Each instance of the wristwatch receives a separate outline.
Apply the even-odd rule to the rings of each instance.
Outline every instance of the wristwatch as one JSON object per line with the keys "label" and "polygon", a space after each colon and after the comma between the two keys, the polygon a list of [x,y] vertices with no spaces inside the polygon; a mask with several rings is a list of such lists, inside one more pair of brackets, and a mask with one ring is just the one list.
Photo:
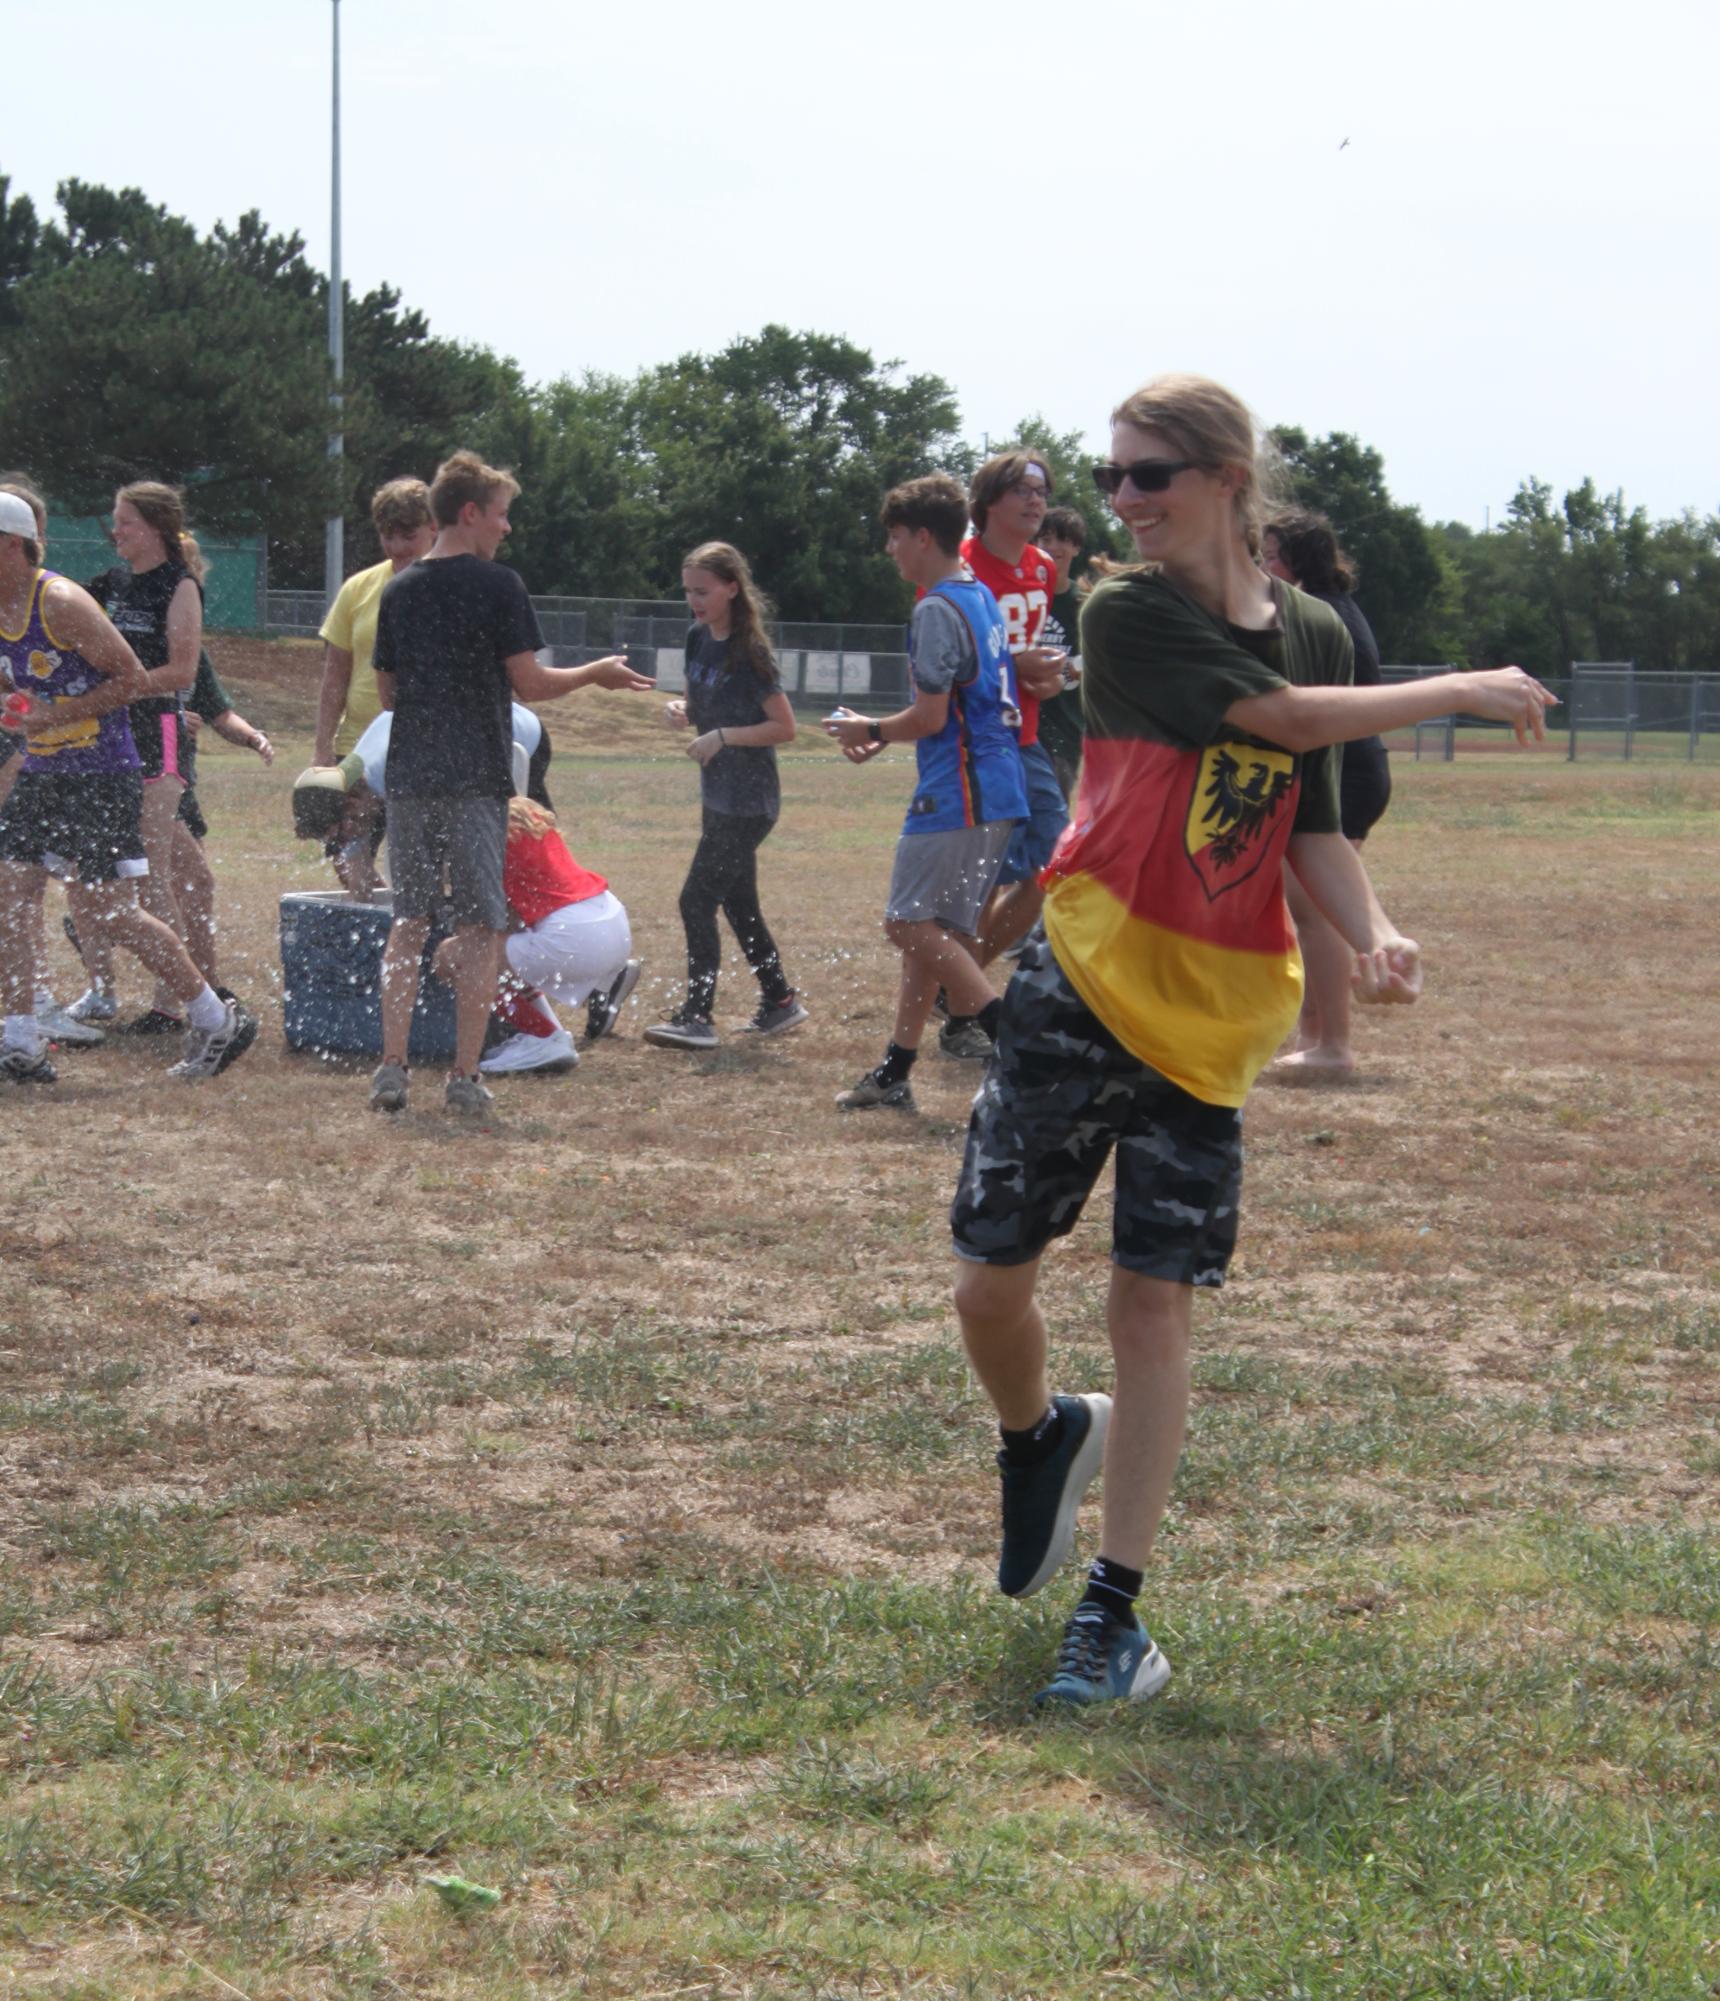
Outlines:
{"label": "wristwatch", "polygon": [[882,735],[880,722],[874,720],[870,722],[868,734],[870,743],[881,745],[884,741]]}

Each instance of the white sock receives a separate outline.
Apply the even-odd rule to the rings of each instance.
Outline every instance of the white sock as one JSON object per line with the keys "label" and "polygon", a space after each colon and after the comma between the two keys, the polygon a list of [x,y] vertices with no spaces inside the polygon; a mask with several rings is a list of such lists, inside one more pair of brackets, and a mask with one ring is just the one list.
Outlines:
{"label": "white sock", "polygon": [[0,1041],[6,1047],[19,1049],[26,1054],[34,1055],[40,1051],[43,1039],[39,1025],[33,1013],[22,1015],[5,1015]]}
{"label": "white sock", "polygon": [[35,992],[35,1010],[38,1015],[53,1008],[54,1000],[51,989],[44,985],[37,985]]}
{"label": "white sock", "polygon": [[226,1019],[226,1005],[206,983],[201,992],[190,1004],[187,1019],[192,1027],[205,1031],[221,1029]]}

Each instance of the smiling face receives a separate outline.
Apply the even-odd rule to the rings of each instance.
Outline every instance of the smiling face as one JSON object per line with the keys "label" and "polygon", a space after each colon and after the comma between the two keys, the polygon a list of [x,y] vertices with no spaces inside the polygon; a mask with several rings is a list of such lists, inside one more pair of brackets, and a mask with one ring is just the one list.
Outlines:
{"label": "smiling face", "polygon": [[[1191,559],[1198,561],[1229,540],[1234,532],[1234,496],[1239,486],[1233,472],[1190,468],[1174,475],[1164,490],[1145,494],[1126,478],[1110,505],[1129,532],[1142,559],[1175,568]],[[1188,456],[1171,438],[1157,430],[1118,422],[1111,432],[1112,463],[1123,466],[1145,461],[1179,462]]]}
{"label": "smiling face", "polygon": [[462,523],[470,531],[474,553],[485,559],[493,559],[510,531],[509,509],[513,495],[504,490],[483,506],[469,501],[462,510]]}
{"label": "smiling face", "polygon": [[1024,474],[988,506],[984,535],[989,545],[994,539],[1004,546],[1025,545],[1034,542],[1050,502],[1050,487],[1043,467],[1035,463],[1029,465]]}
{"label": "smiling face", "polygon": [[116,498],[113,514],[112,537],[114,547],[121,560],[135,569],[155,568],[166,559],[166,545],[161,535],[130,502],[122,498]]}

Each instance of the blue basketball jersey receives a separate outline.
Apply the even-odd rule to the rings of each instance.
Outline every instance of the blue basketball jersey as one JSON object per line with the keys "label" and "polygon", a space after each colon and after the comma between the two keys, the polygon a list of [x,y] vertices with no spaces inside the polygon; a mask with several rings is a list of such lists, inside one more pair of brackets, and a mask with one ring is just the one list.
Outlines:
{"label": "blue basketball jersey", "polygon": [[918,780],[903,830],[905,835],[953,830],[991,822],[1019,820],[1027,815],[1027,797],[1016,733],[1019,718],[1013,664],[1002,614],[989,588],[971,578],[955,578],[936,584],[929,593],[946,597],[962,615],[974,639],[977,667],[968,679],[951,687],[948,718],[940,732],[917,741]]}

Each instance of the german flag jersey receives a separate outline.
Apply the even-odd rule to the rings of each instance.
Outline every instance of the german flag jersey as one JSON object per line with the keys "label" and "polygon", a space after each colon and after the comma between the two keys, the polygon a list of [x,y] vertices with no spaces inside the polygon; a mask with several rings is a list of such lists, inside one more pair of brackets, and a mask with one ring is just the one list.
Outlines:
{"label": "german flag jersey", "polygon": [[1353,644],[1330,607],[1274,581],[1279,626],[1266,632],[1229,625],[1157,574],[1140,570],[1109,579],[1093,590],[1080,621],[1086,749],[1073,817],[1045,872],[1047,932],[1059,962],[1088,1006],[1126,1048],[1195,1097],[1236,1108],[1297,1017],[1302,997],[1302,965],[1282,891],[1281,869],[1291,834],[1339,831],[1339,751],[1327,747],[1301,756],[1244,734],[1224,719],[1233,703],[1289,685],[1349,684]]}

